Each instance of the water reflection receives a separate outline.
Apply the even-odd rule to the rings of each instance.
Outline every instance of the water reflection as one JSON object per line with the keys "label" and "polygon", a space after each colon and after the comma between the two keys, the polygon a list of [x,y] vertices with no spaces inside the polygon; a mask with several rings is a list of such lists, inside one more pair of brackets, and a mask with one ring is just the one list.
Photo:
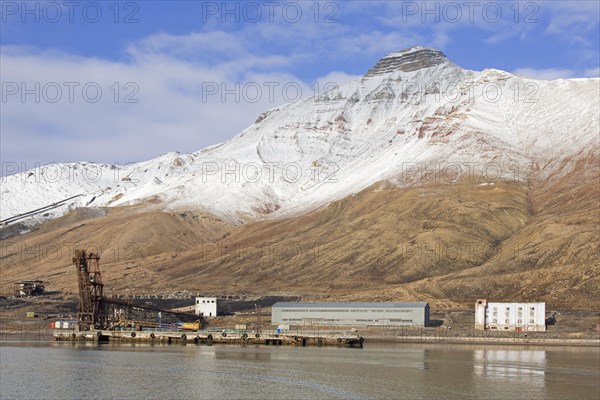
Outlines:
{"label": "water reflection", "polygon": [[473,352],[473,357],[474,373],[481,376],[502,379],[508,379],[512,380],[517,379],[527,380],[532,384],[543,385],[546,366],[546,350],[515,350],[493,349],[480,349]]}
{"label": "water reflection", "polygon": [[263,352],[256,348],[250,349],[250,351],[226,351],[218,348],[213,351],[206,352],[202,352],[203,357],[209,355],[218,360],[224,360],[247,361],[256,361],[267,362],[271,360],[271,352]]}
{"label": "water reflection", "polygon": [[[43,346],[0,346],[1,398],[140,398],[268,398],[277,399],[370,398],[393,399],[441,398],[446,399],[495,398],[590,398],[597,399],[600,388],[598,377],[600,370],[598,349],[493,347],[452,345],[412,345],[402,344],[386,346],[370,345],[361,350],[332,347],[317,348],[233,346],[164,346],[138,345],[51,344]],[[44,366],[43,372],[39,372],[38,364]]]}

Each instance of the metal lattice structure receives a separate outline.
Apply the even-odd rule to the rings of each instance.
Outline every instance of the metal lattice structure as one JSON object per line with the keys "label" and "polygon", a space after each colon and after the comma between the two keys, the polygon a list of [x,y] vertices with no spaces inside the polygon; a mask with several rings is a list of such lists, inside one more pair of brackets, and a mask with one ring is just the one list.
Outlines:
{"label": "metal lattice structure", "polygon": [[72,261],[76,267],[79,291],[79,297],[78,318],[79,330],[85,331],[95,329],[101,330],[108,329],[126,319],[150,321],[156,320],[156,316],[164,316],[166,320],[191,321],[200,319],[194,314],[181,313],[170,310],[163,310],[158,307],[132,304],[131,299],[125,301],[114,299],[108,299],[104,297],[104,287],[100,270],[100,255],[96,253],[88,253],[84,250],[76,250]]}
{"label": "metal lattice structure", "polygon": [[103,328],[107,326],[106,313],[102,310],[104,309],[103,298],[103,284],[99,265],[100,255],[93,253],[88,253],[84,250],[76,250],[73,260],[77,270],[79,293],[79,298],[78,321],[80,330],[87,330],[95,328]]}

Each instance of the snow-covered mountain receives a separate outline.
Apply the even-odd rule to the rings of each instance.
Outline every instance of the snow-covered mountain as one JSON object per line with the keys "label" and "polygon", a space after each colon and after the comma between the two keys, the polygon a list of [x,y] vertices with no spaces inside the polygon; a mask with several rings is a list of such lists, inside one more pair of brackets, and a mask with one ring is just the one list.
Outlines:
{"label": "snow-covered mountain", "polygon": [[150,201],[166,210],[198,209],[234,222],[266,216],[302,213],[355,193],[377,182],[390,181],[398,185],[413,185],[432,181],[451,184],[460,176],[479,179],[483,185],[502,179],[527,180],[532,170],[550,177],[555,171],[555,166],[578,155],[598,152],[600,79],[582,79],[543,81],[521,78],[499,70],[472,71],[460,68],[435,49],[415,47],[385,56],[361,78],[323,94],[270,110],[259,116],[255,123],[227,142],[190,154],[169,153],[142,163],[125,166],[85,163],[55,164],[3,178],[0,203],[0,219],[9,223],[18,215],[41,209],[31,220],[56,217],[75,207],[118,206]]}

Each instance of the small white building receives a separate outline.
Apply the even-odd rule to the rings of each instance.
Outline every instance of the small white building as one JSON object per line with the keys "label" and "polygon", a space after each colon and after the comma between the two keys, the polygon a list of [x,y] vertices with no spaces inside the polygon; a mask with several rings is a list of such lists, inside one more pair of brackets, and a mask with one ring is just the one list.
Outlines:
{"label": "small white building", "polygon": [[545,318],[545,302],[526,303],[488,302],[484,299],[477,299],[475,306],[475,328],[482,330],[505,330],[528,331],[546,331]]}
{"label": "small white building", "polygon": [[195,314],[199,315],[203,315],[205,317],[213,317],[217,316],[217,297],[196,297],[195,308]]}

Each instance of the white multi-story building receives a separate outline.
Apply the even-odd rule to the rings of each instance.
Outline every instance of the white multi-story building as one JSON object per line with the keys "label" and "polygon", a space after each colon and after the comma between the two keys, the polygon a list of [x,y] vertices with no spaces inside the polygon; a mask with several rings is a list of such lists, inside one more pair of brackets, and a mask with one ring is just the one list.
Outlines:
{"label": "white multi-story building", "polygon": [[506,330],[529,331],[546,331],[545,318],[545,302],[526,303],[488,302],[484,299],[477,299],[475,306],[475,328],[483,330]]}
{"label": "white multi-story building", "polygon": [[196,315],[202,315],[205,317],[213,317],[217,316],[217,297],[196,297],[195,310]]}

